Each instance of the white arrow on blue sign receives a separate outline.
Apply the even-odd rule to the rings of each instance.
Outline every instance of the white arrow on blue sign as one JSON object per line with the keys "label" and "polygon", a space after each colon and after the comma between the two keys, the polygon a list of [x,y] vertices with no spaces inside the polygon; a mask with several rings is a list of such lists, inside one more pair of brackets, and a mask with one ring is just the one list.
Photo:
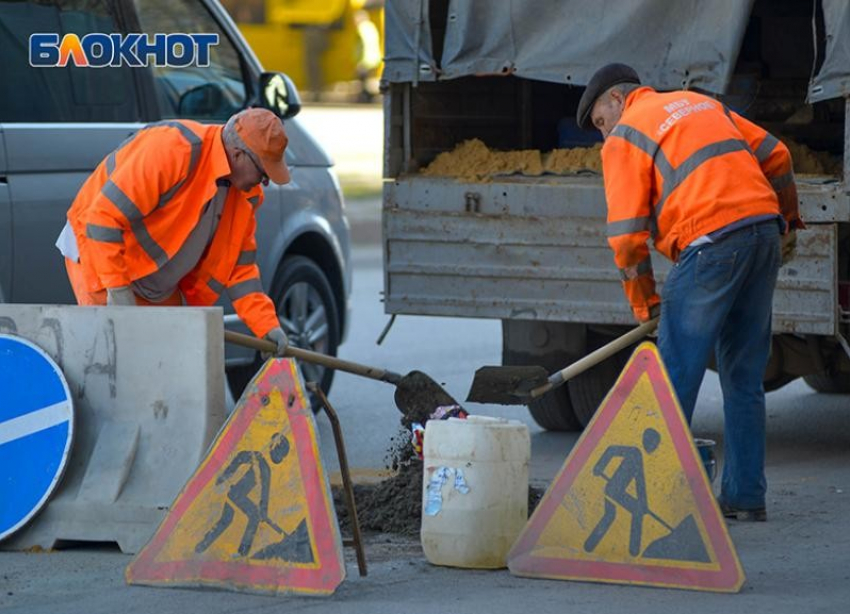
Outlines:
{"label": "white arrow on blue sign", "polygon": [[73,409],[72,398],[64,376],[53,360],[39,347],[20,337],[0,334],[0,541],[22,527],[42,508],[57,485],[67,464],[73,436]]}

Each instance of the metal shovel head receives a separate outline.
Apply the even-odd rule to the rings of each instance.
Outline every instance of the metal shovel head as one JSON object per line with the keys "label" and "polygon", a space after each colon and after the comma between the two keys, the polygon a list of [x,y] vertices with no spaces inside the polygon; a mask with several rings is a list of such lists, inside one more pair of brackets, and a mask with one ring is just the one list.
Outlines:
{"label": "metal shovel head", "polygon": [[404,414],[402,421],[405,427],[409,427],[413,422],[425,423],[437,407],[449,405],[461,405],[450,395],[433,379],[421,371],[411,371],[397,383],[394,399],[397,406]]}
{"label": "metal shovel head", "polygon": [[540,386],[547,383],[549,375],[543,367],[535,366],[485,366],[477,370],[467,398],[467,402],[490,403],[505,405],[525,405],[531,400],[531,391]]}

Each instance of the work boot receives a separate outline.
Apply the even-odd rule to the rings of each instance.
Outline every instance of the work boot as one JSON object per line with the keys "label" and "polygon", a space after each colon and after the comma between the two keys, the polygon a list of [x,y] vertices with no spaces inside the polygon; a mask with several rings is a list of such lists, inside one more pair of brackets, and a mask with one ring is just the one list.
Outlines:
{"label": "work boot", "polygon": [[766,507],[750,509],[741,509],[733,507],[718,499],[719,507],[724,518],[748,522],[764,522],[767,520]]}

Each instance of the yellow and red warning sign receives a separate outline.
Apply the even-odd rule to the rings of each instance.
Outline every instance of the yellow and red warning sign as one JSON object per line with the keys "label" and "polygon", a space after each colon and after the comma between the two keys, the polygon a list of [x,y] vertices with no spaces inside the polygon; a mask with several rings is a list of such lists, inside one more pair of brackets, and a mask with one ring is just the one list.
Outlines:
{"label": "yellow and red warning sign", "polygon": [[646,585],[737,593],[744,581],[744,574],[698,454],[656,347],[648,342],[639,346],[585,431],[508,555],[510,573],[523,576]]}
{"label": "yellow and red warning sign", "polygon": [[255,592],[332,594],[345,577],[341,540],[328,482],[318,449],[313,415],[293,360],[268,361],[238,404],[204,461],[183,489],[151,541],[130,564],[125,573],[127,583],[163,586],[210,586]]}

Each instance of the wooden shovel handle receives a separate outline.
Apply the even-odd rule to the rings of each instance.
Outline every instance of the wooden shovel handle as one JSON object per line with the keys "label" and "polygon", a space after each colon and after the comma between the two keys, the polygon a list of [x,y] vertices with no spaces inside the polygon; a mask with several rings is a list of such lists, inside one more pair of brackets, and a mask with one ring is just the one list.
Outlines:
{"label": "wooden shovel handle", "polygon": [[660,318],[656,317],[640,325],[634,329],[601,347],[561,370],[550,376],[547,383],[532,390],[530,394],[533,399],[538,397],[598,364],[625,348],[642,339],[656,329]]}
{"label": "wooden shovel handle", "polygon": [[[286,350],[285,355],[302,361],[353,374],[389,383],[396,384],[401,380],[401,376],[394,372],[355,363],[320,353],[302,349],[290,345]],[[271,341],[231,331],[224,330],[224,341],[260,351],[274,354],[277,350],[277,344]]]}

